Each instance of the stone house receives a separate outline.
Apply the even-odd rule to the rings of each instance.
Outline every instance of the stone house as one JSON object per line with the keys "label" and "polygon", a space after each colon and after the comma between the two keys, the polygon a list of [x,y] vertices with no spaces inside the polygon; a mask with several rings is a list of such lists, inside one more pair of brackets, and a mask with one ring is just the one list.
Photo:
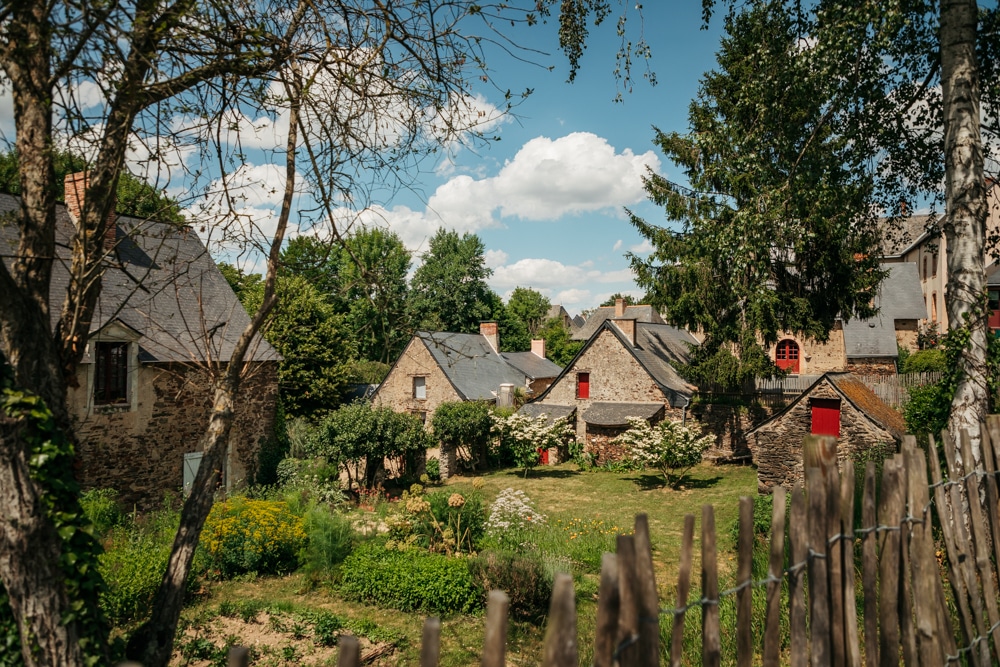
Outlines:
{"label": "stone house", "polygon": [[[224,364],[250,319],[197,235],[189,227],[119,215],[104,240],[106,260],[102,291],[92,320],[86,350],[68,398],[79,442],[76,476],[84,488],[115,488],[123,502],[148,506],[193,480],[201,456],[198,447],[208,421],[213,395],[207,372],[208,364]],[[257,336],[250,351],[223,474],[227,489],[254,478],[261,441],[272,432],[277,396],[277,367],[280,357],[267,342]],[[60,261],[55,262],[51,286],[52,322],[54,327],[69,283],[69,249],[78,214],[86,177],[78,173],[66,178],[67,204],[56,207],[56,246]],[[14,225],[0,225],[0,255],[10,262],[16,253],[17,231]],[[0,194],[0,214],[12,214],[20,207],[18,198]]]}
{"label": "stone house", "polygon": [[792,374],[817,376],[827,372],[848,371],[863,375],[895,375],[899,347],[917,351],[917,340],[924,312],[921,284],[917,272],[917,263],[882,264],[882,268],[889,271],[873,301],[880,311],[875,317],[865,320],[837,321],[823,343],[794,332],[779,332],[777,343],[769,346],[768,353],[778,367]]}
{"label": "stone house", "polygon": [[595,309],[582,325],[577,327],[571,336],[571,340],[584,341],[589,340],[601,326],[605,322],[610,319],[630,319],[643,323],[666,324],[654,307],[647,305],[625,305],[623,298],[617,298],[615,306],[602,306]]}
{"label": "stone house", "polygon": [[831,435],[837,437],[837,456],[842,460],[873,449],[882,447],[895,452],[906,430],[902,415],[880,399],[852,373],[825,373],[784,409],[750,431],[748,435],[754,462],[758,470],[758,487],[760,492],[767,493],[775,486],[783,486],[788,489],[804,480],[802,447],[806,435]]}
{"label": "stone house", "polygon": [[[605,318],[573,360],[541,395],[522,409],[533,414],[549,413],[574,418],[578,440],[600,459],[620,455],[609,446],[610,440],[628,429],[628,417],[643,418],[655,423],[664,418],[685,419],[695,387],[683,380],[674,366],[688,362],[690,346],[699,344],[689,332],[664,324],[637,321],[628,317]],[[627,311],[619,306],[618,312],[624,315]]]}
{"label": "stone house", "polygon": [[496,401],[504,385],[521,388],[530,395],[544,391],[562,369],[545,357],[544,340],[533,340],[531,352],[499,353],[499,336],[496,322],[482,322],[479,334],[418,331],[403,350],[372,397],[373,404],[389,406],[395,411],[416,413],[425,423],[429,423],[437,407],[444,402],[461,401]]}

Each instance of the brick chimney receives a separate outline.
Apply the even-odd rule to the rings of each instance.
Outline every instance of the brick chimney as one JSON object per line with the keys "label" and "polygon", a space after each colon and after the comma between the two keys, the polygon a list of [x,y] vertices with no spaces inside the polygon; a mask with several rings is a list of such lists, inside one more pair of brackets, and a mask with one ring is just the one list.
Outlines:
{"label": "brick chimney", "polygon": [[615,318],[623,318],[625,314],[625,300],[622,298],[617,298],[615,302]]}
{"label": "brick chimney", "polygon": [[613,322],[625,336],[629,344],[634,347],[636,343],[636,319],[632,318],[613,318]]}
{"label": "brick chimney", "polygon": [[545,339],[531,339],[531,352],[537,356],[543,359],[545,358],[546,348],[546,343]]}
{"label": "brick chimney", "polygon": [[499,335],[497,322],[493,321],[485,321],[480,323],[480,335],[484,336],[493,348],[495,352],[499,352]]}
{"label": "brick chimney", "polygon": [[[67,174],[64,179],[65,201],[68,211],[75,222],[79,225],[84,202],[85,192],[89,184],[89,176],[87,172],[79,172],[71,174]],[[103,251],[112,253],[116,244],[116,213],[112,210],[107,223],[103,240]]]}

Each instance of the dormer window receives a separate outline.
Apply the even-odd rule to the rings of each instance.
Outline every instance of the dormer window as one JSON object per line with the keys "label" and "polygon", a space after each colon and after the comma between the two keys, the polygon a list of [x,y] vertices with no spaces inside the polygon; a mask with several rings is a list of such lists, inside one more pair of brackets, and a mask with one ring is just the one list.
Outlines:
{"label": "dormer window", "polygon": [[95,374],[93,388],[94,405],[112,405],[129,403],[128,382],[128,342],[96,342],[95,347]]}

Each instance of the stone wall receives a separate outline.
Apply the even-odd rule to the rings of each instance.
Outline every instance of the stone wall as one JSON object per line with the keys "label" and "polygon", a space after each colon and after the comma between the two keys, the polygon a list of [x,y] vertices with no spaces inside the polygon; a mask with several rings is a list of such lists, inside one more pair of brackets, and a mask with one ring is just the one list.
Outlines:
{"label": "stone wall", "polygon": [[[398,412],[425,413],[425,422],[429,427],[434,412],[439,405],[445,402],[459,401],[461,398],[422,340],[413,337],[388,375],[381,384],[373,397],[373,404],[388,407]],[[425,399],[414,398],[413,383],[414,377],[425,377]]]}
{"label": "stone wall", "polygon": [[[799,345],[800,355],[799,375],[818,375],[830,371],[844,370],[846,362],[842,324],[838,320],[829,334],[828,340],[824,342],[783,331],[778,333],[778,340],[792,339]],[[775,357],[775,345],[769,345],[768,354],[772,361]]]}
{"label": "stone wall", "polygon": [[[593,402],[611,401],[620,402],[658,402],[666,405],[667,418],[680,419],[681,410],[669,407],[667,398],[652,378],[612,332],[604,330],[559,380],[552,385],[542,404],[575,405],[578,411],[577,430],[578,441],[587,442],[587,427],[582,415]],[[576,399],[577,372],[589,372],[590,392],[588,399]]]}
{"label": "stone wall", "polygon": [[897,372],[895,358],[873,357],[860,357],[849,359],[847,367],[848,371],[857,375],[872,376],[884,376],[895,375]]}
{"label": "stone wall", "polygon": [[[80,444],[78,459],[78,478],[84,488],[113,488],[119,491],[122,502],[148,508],[156,505],[166,492],[179,493],[183,485],[183,454],[200,451],[200,440],[207,426],[213,398],[207,375],[203,370],[183,364],[141,365],[137,374],[135,409],[88,407],[85,376],[79,388],[71,392],[70,403]],[[241,387],[237,401],[226,474],[227,487],[233,488],[249,482],[256,470],[260,441],[272,432],[277,398],[277,362],[261,362],[254,365]],[[81,366],[80,374],[90,373],[90,364]]]}
{"label": "stone wall", "polygon": [[919,328],[919,324],[918,320],[895,320],[895,326],[896,338],[898,346],[902,348],[907,349],[911,352],[916,352],[919,348],[918,342]]}
{"label": "stone wall", "polygon": [[841,399],[840,436],[838,440],[838,458],[844,460],[857,453],[879,445],[896,444],[895,438],[888,432],[873,422],[840,395],[825,379],[809,395],[805,396],[783,415],[758,429],[750,443],[754,461],[758,469],[758,487],[760,492],[769,493],[774,486],[781,485],[790,490],[795,483],[804,481],[802,458],[803,439],[811,433],[811,408],[809,398],[824,398]]}
{"label": "stone wall", "polygon": [[747,432],[765,421],[781,408],[763,406],[755,403],[748,404],[695,403],[688,409],[688,418],[701,426],[705,432],[712,434],[715,438],[715,442],[706,453],[705,458],[719,463],[740,461],[744,461],[751,455]]}

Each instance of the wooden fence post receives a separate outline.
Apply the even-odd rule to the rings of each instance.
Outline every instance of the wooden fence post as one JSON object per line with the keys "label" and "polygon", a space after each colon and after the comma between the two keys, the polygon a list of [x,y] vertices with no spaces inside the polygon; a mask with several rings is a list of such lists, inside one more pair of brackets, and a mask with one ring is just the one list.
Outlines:
{"label": "wooden fence post", "polygon": [[420,663],[421,667],[437,667],[439,663],[440,651],[440,620],[436,617],[428,617],[423,624],[421,649],[420,656]]}
{"label": "wooden fence post", "polygon": [[594,667],[612,667],[618,629],[620,600],[619,583],[619,575],[617,558],[614,554],[604,553],[602,559],[594,644]]}
{"label": "wooden fence post", "polygon": [[854,506],[856,481],[854,464],[851,459],[846,459],[843,464],[843,472],[841,478],[840,509],[841,513],[841,535],[840,552],[843,565],[842,580],[844,595],[845,653],[846,664],[851,667],[860,667],[860,653],[856,598],[856,580],[854,563],[855,543],[854,520]]}
{"label": "wooden fence post", "polygon": [[359,643],[357,637],[350,635],[341,635],[338,640],[339,652],[337,663],[338,667],[360,667],[360,662]]}
{"label": "wooden fence post", "polygon": [[702,597],[704,604],[702,611],[702,667],[719,667],[721,660],[719,597],[714,510],[713,505],[702,505],[702,543],[701,547],[702,569]]}
{"label": "wooden fence post", "polygon": [[763,667],[778,667],[780,658],[780,622],[781,580],[783,576],[786,491],[783,487],[777,487],[772,490],[772,515],[768,577],[765,628],[763,644]]}
{"label": "wooden fence post", "polygon": [[738,562],[736,584],[743,587],[737,593],[737,667],[751,667],[753,656],[753,649],[751,632],[752,612],[752,589],[751,572],[754,542],[754,530],[753,499],[741,495],[739,502]]}
{"label": "wooden fence post", "polygon": [[811,467],[806,470],[806,485],[808,497],[808,530],[809,548],[807,572],[809,589],[810,633],[810,649],[813,665],[832,665],[830,617],[830,602],[826,545],[827,540],[826,497],[826,486],[821,468]]}
{"label": "wooden fence post", "polygon": [[636,665],[638,660],[639,611],[636,590],[635,551],[634,537],[630,535],[618,535],[617,540],[617,557],[619,577],[619,616],[617,642],[618,664],[623,665]]}
{"label": "wooden fence post", "polygon": [[878,568],[877,543],[878,535],[875,531],[877,525],[876,506],[876,466],[874,461],[869,461],[866,466],[863,488],[862,505],[862,528],[865,532],[862,538],[862,573],[864,597],[865,659],[865,667],[875,667],[879,665],[878,618]]}
{"label": "wooden fence post", "polygon": [[659,604],[652,557],[648,518],[646,514],[639,514],[635,516],[634,537],[639,617],[639,645],[640,665],[647,667],[659,667]]}
{"label": "wooden fence post", "polygon": [[680,556],[676,603],[678,610],[673,619],[671,647],[671,667],[681,667],[682,663],[684,626],[685,622],[685,612],[690,586],[690,581],[693,557],[693,541],[695,517],[691,513],[684,516],[684,524]]}
{"label": "wooden fence post", "polygon": [[250,661],[250,650],[248,647],[238,646],[230,646],[227,656],[227,667],[249,667]]}
{"label": "wooden fence post", "polygon": [[481,662],[482,667],[505,667],[506,661],[505,654],[507,637],[508,621],[509,598],[503,591],[495,590],[489,592],[487,607],[486,629],[484,641],[484,647]]}
{"label": "wooden fence post", "polygon": [[793,487],[789,532],[791,548],[791,570],[789,575],[790,655],[791,667],[804,667],[810,663],[807,649],[807,637],[804,589],[805,568],[808,558],[807,537],[807,509],[804,489],[799,483]]}
{"label": "wooden fence post", "polygon": [[574,589],[572,577],[568,574],[560,572],[555,575],[548,620],[544,639],[543,660],[543,667],[578,667],[577,626]]}
{"label": "wooden fence post", "polygon": [[880,664],[886,667],[899,667],[900,632],[898,598],[899,588],[900,532],[899,528],[902,512],[902,498],[899,480],[899,472],[896,460],[886,458],[884,462],[879,515],[879,523],[886,528],[882,534],[879,565],[879,633],[880,644],[879,648]]}
{"label": "wooden fence post", "polygon": [[910,551],[910,539],[912,524],[907,503],[909,482],[907,471],[902,454],[897,454],[892,457],[899,471],[900,494],[902,495],[902,510],[900,522],[900,546],[899,611],[900,633],[904,665],[916,665],[917,657],[916,640],[914,628],[912,582],[912,571]]}

